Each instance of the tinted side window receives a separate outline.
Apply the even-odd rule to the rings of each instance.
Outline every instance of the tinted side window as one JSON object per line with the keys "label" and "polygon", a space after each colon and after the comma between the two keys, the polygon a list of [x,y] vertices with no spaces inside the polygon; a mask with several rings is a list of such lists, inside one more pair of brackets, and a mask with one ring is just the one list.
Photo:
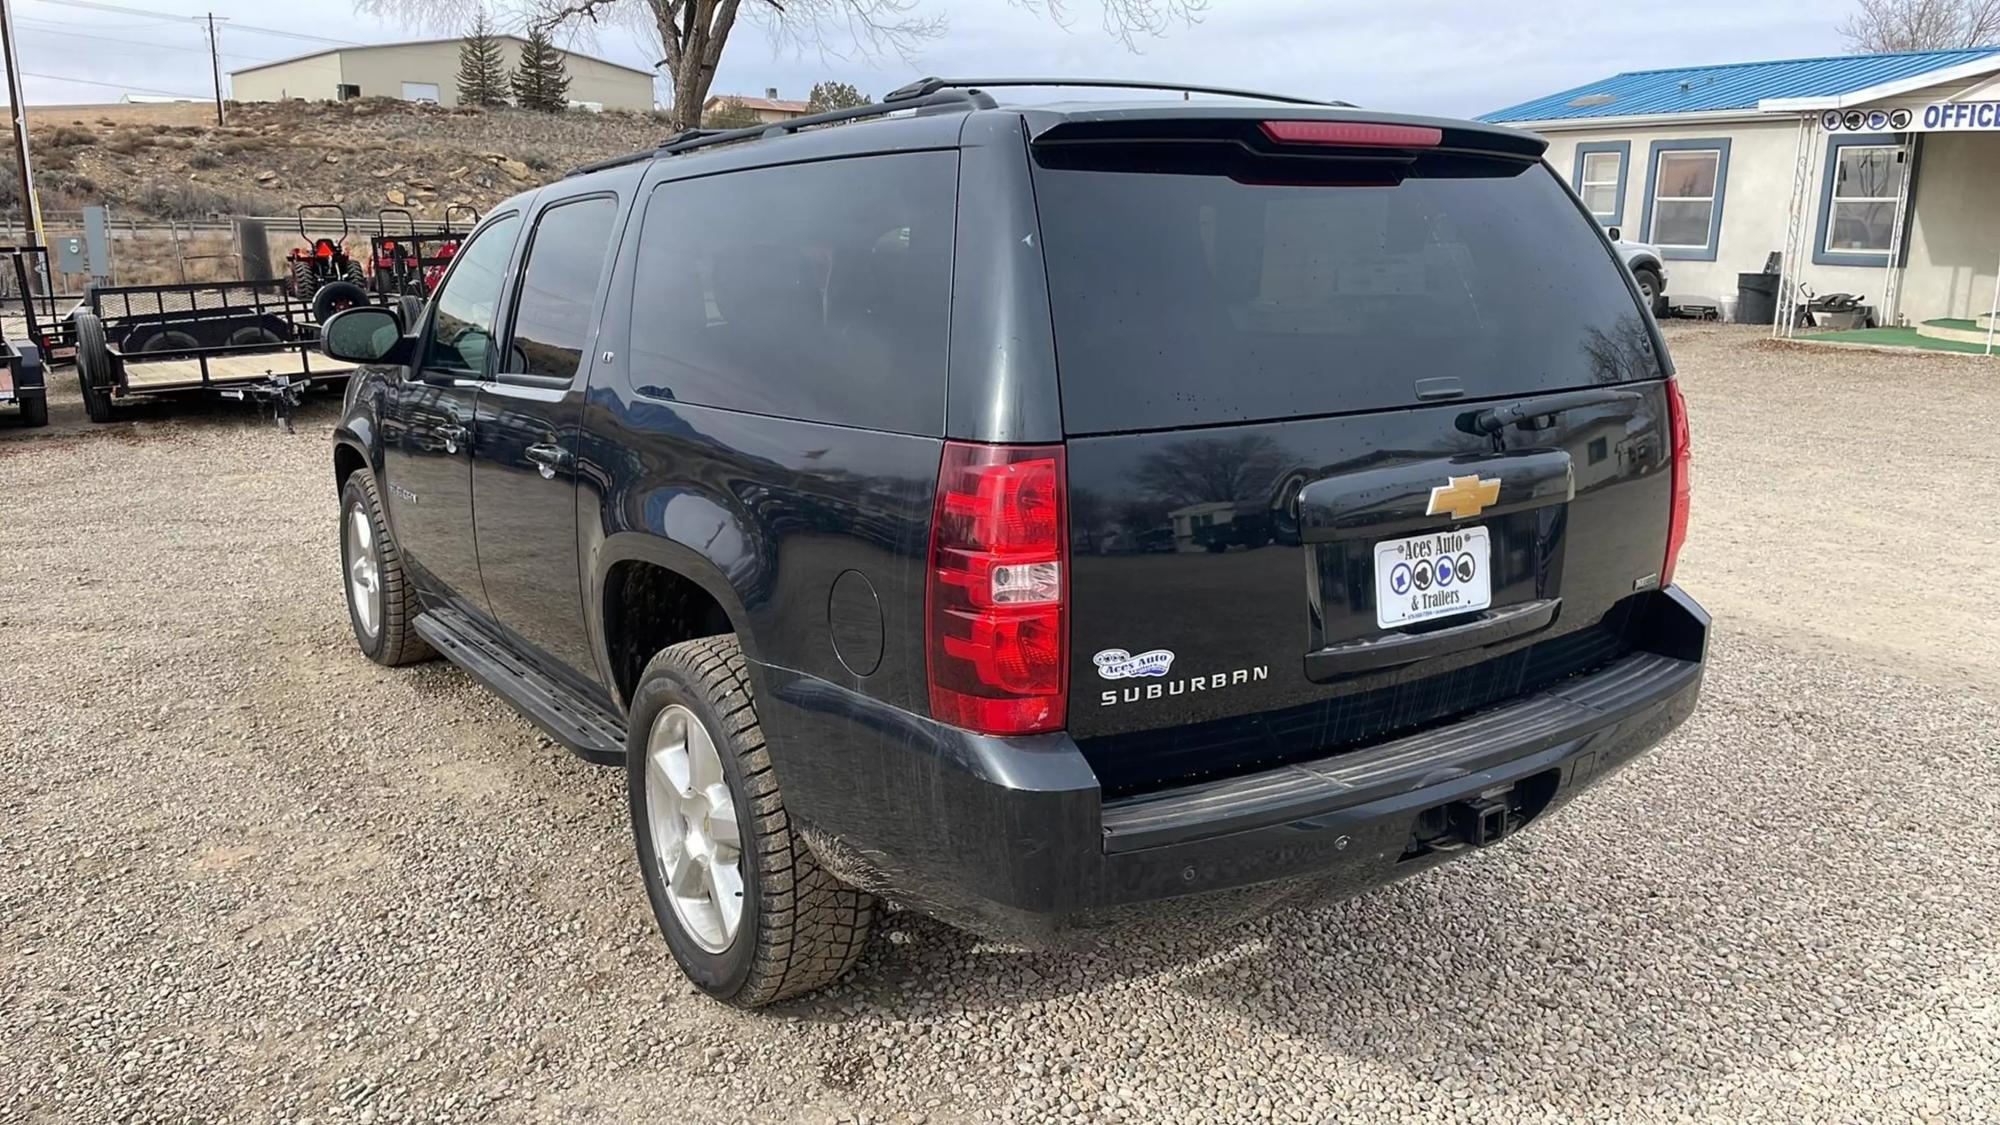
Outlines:
{"label": "tinted side window", "polygon": [[448,278],[436,297],[432,328],[423,363],[426,368],[486,374],[494,337],[496,315],[502,292],[506,265],[521,223],[518,214],[499,219],[476,234],[458,253]]}
{"label": "tinted side window", "polygon": [[635,380],[681,401],[772,415],[911,433],[941,433],[946,370],[957,168],[956,152],[919,152],[762,169],[659,185],[646,204],[635,279],[631,345]]}
{"label": "tinted side window", "polygon": [[545,211],[536,222],[515,306],[513,332],[505,371],[570,381],[576,376],[591,327],[591,320],[618,209],[616,198],[597,197],[559,205]]}

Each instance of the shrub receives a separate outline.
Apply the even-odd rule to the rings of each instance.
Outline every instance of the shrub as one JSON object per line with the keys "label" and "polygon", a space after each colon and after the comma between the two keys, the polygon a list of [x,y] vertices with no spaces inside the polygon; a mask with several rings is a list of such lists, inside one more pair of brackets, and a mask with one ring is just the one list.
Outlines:
{"label": "shrub", "polygon": [[122,155],[133,155],[152,145],[155,141],[151,135],[132,130],[118,130],[103,144],[107,150]]}
{"label": "shrub", "polygon": [[76,126],[60,126],[50,132],[44,143],[51,147],[78,147],[98,144],[98,138],[94,131]]}
{"label": "shrub", "polygon": [[190,182],[156,183],[143,186],[128,202],[133,209],[157,218],[176,219],[200,219],[212,214],[264,214],[275,210],[274,201],[260,193],[225,191]]}

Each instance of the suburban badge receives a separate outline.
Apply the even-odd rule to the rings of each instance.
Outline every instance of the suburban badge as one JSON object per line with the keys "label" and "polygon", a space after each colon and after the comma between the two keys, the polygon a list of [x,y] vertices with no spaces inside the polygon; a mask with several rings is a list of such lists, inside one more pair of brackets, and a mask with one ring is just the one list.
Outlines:
{"label": "suburban badge", "polygon": [[1457,519],[1466,519],[1477,515],[1484,509],[1498,500],[1501,482],[1498,477],[1482,479],[1476,475],[1449,478],[1447,484],[1432,488],[1426,515],[1448,515]]}

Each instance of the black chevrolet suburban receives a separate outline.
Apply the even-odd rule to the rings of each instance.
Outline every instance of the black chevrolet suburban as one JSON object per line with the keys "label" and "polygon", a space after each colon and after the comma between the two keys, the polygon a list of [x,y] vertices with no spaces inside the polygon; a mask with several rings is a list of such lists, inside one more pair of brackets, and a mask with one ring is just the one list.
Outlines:
{"label": "black chevrolet suburban", "polygon": [[357,364],[332,450],[351,626],[365,655],[389,666],[443,654],[587,760],[625,766],[639,867],[665,939],[690,979],[723,1001],[761,1005],[835,981],[860,955],[883,898],[1003,940],[1059,945],[1167,919],[1224,919],[1382,884],[1507,837],[1654,745],[1695,707],[1710,622],[1673,580],[1690,506],[1688,421],[1658,329],[1600,229],[1521,131],[1264,96],[1028,105],[995,99],[1021,82],[924,80],[877,104],[750,130],[681,133],[656,150],[590,167],[492,209],[413,324],[390,308],[354,308],[327,323],[323,347]]}

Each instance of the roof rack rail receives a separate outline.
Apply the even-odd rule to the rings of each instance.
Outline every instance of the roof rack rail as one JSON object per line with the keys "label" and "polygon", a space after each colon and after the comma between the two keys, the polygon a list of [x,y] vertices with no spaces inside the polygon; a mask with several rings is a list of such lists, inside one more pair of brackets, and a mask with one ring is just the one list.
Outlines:
{"label": "roof rack rail", "polygon": [[1155,90],[1228,96],[1299,105],[1352,107],[1352,103],[1336,100],[1320,100],[1223,87],[1114,78],[955,78],[926,77],[901,87],[884,96],[885,104],[932,96],[946,90],[1003,87],[1077,87]]}
{"label": "roof rack rail", "polygon": [[574,176],[724,144],[782,136],[813,127],[924,109],[967,111],[984,108],[994,108],[996,104],[991,97],[977,92],[942,89],[933,93],[803,116],[783,121],[735,129],[688,129],[664,139],[657,147],[581,166],[568,172],[565,176]]}

